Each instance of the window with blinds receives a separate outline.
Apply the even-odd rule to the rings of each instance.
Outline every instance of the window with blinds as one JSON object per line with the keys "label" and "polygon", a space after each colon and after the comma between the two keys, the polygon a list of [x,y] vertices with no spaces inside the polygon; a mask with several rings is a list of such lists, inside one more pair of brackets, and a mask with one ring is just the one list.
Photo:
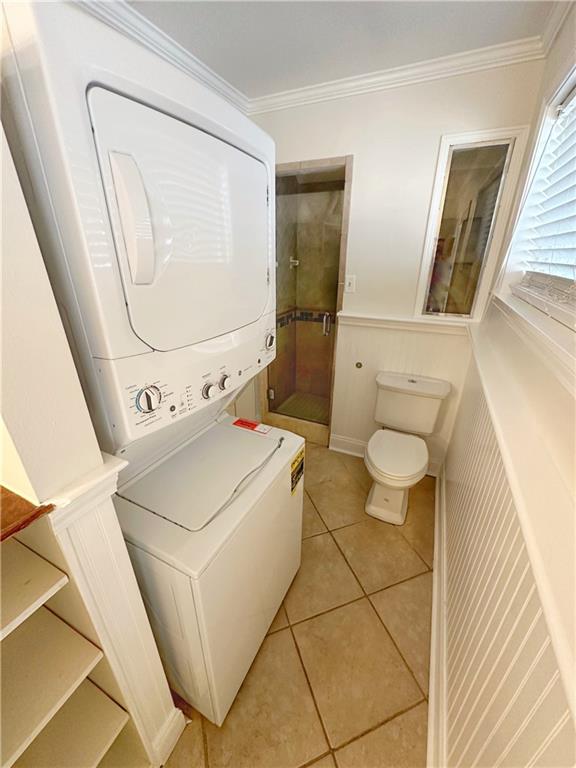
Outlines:
{"label": "window with blinds", "polygon": [[558,110],[536,169],[518,221],[510,252],[509,262],[515,270],[523,271],[523,278],[511,288],[513,293],[567,326],[576,329],[576,99],[573,94]]}

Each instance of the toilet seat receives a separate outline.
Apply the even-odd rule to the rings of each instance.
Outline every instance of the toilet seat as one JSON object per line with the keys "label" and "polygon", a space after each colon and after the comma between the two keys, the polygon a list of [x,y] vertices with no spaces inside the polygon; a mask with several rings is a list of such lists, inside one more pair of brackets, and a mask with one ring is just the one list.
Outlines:
{"label": "toilet seat", "polygon": [[375,432],[368,442],[366,449],[365,461],[368,469],[375,480],[391,487],[409,487],[419,481],[426,473],[429,458],[427,446],[423,439],[413,435],[396,432],[392,430],[383,429]]}

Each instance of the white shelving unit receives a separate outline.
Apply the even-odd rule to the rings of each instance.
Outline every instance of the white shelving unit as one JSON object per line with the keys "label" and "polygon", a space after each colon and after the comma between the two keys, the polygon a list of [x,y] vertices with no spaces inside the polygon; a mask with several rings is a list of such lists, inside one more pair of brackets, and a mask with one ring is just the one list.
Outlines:
{"label": "white shelving unit", "polygon": [[103,656],[102,652],[76,632],[46,608],[41,607],[3,641],[1,658],[2,680],[2,696],[1,729],[2,735],[1,756],[2,768],[9,768],[32,742]]}
{"label": "white shelving unit", "polygon": [[17,761],[14,768],[80,768],[96,768],[122,729],[129,719],[128,714],[87,678],[77,689]]}
{"label": "white shelving unit", "polygon": [[61,588],[68,583],[68,576],[12,537],[3,543],[1,549],[1,565],[2,597],[0,615],[0,641],[5,638]]}
{"label": "white shelving unit", "polygon": [[87,677],[103,657],[103,652],[43,605],[69,582],[68,575],[12,537],[1,544],[2,593],[0,626],[2,686],[1,691],[1,768],[96,768],[114,745],[108,757],[120,766],[130,752],[130,729],[122,732],[130,716]]}

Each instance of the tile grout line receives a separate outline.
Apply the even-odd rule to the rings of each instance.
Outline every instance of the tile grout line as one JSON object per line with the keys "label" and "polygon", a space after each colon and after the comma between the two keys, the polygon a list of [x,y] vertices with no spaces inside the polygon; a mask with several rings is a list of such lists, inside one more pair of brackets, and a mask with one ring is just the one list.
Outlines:
{"label": "tile grout line", "polygon": [[426,695],[415,676],[414,672],[404,656],[382,618],[371,601],[369,595],[364,588],[354,571],[345,554],[338,544],[335,537],[333,535],[332,537],[335,543],[346,563],[354,575],[363,593],[364,597],[374,612],[378,620],[381,624],[411,675],[418,689],[425,698]]}
{"label": "tile grout line", "polygon": [[[330,529],[327,525],[312,497],[305,485],[304,490],[322,522],[326,526],[327,532],[339,530],[356,525],[364,521],[360,520],[341,526]],[[428,572],[433,570],[433,569],[416,549],[413,544],[404,534],[401,530],[397,530],[403,539],[424,565]],[[362,485],[353,475],[345,464],[343,464],[345,470],[348,475],[365,494],[365,490]],[[330,479],[326,479],[318,482],[317,485],[321,485],[326,482],[330,482]],[[306,537],[306,539],[315,536],[322,535],[323,531]],[[402,526],[396,526],[398,529]]]}
{"label": "tile grout line", "polygon": [[204,763],[205,768],[210,768],[209,761],[209,754],[208,747],[207,736],[205,728],[205,719],[203,715],[200,715],[201,719],[201,732],[203,745]]}
{"label": "tile grout line", "polygon": [[[367,599],[368,603],[376,615],[377,618],[383,627],[387,635],[396,649],[401,658],[413,679],[418,689],[421,693],[425,700],[427,700],[426,694],[420,685],[411,667],[404,656],[382,618],[379,614],[369,597],[369,594],[364,588],[353,568],[351,564],[348,560],[344,552],[339,545],[331,529],[328,532],[356,580],[363,594],[363,598],[359,598],[358,600],[365,598]],[[326,524],[320,512],[310,497],[311,500],[323,523]],[[419,558],[428,569],[427,565],[420,556],[416,553]],[[289,622],[288,612],[286,610],[286,614]],[[356,602],[356,600],[347,603]],[[329,609],[333,611],[337,609]],[[416,575],[422,575],[421,573]],[[403,583],[402,581],[397,583]],[[395,586],[394,584],[389,586]],[[342,605],[337,607],[343,607]],[[346,467],[346,471],[348,471]],[[374,594],[376,593],[369,593]]]}
{"label": "tile grout line", "polygon": [[362,738],[372,733],[387,724],[399,717],[409,712],[424,703],[427,699],[423,698],[387,718],[370,728],[364,731],[338,746],[339,747],[334,748],[334,753],[352,744]]}
{"label": "tile grout line", "polygon": [[[298,643],[291,625],[289,625],[288,630],[289,630],[296,649],[297,653],[310,693],[326,742],[329,752],[332,748],[331,744],[321,712],[315,696],[300,650]],[[320,755],[314,759],[321,759]]]}

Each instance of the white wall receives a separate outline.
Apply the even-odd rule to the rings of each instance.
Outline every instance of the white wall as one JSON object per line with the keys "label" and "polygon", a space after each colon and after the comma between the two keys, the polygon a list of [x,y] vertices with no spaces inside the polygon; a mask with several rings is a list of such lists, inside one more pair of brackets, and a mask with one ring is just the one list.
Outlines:
{"label": "white wall", "polygon": [[[389,318],[412,318],[441,135],[530,124],[534,117],[543,63],[532,62],[258,115],[254,118],[275,139],[278,163],[347,155],[354,155],[347,263],[347,273],[356,275],[356,293],[344,295],[344,313]],[[429,441],[433,473],[439,468],[450,436],[469,359],[468,338],[448,333],[443,328],[429,324],[378,327],[344,326],[340,320],[337,346],[331,447],[360,453],[376,426],[372,416],[376,394],[375,375],[379,368],[449,379],[454,389],[444,408],[436,434]],[[355,369],[355,361],[362,360],[363,369]]]}
{"label": "white wall", "polygon": [[[379,370],[407,372],[449,380],[453,389],[442,406],[435,434],[426,438],[430,455],[430,474],[437,474],[443,461],[454,423],[462,388],[470,357],[470,347],[466,329],[462,326],[439,326],[418,322],[388,322],[341,318],[339,325],[330,447],[363,456],[366,443],[378,427],[373,417],[376,398],[375,378]],[[356,367],[357,362],[363,363],[361,368]]]}
{"label": "white wall", "polygon": [[[509,441],[501,439],[508,412],[523,408],[521,391],[508,390],[512,400],[502,412],[496,400],[513,380],[502,382],[502,371],[495,380],[480,374],[474,362],[466,379],[462,401],[446,462],[446,492],[439,516],[441,524],[434,572],[443,572],[435,599],[435,624],[444,641],[436,649],[444,658],[436,658],[436,685],[431,688],[430,708],[431,714],[430,733],[434,746],[431,764],[440,768],[463,766],[540,766],[544,768],[569,768],[574,765],[576,734],[567,696],[573,696],[573,666],[559,662],[555,640],[556,627],[550,620],[548,597],[542,590],[542,574],[535,565],[534,552],[526,526],[526,506],[522,497],[540,491],[541,480],[535,471],[519,490],[514,481],[514,458],[521,458],[516,450],[511,456]],[[563,558],[559,539],[556,554],[566,578],[554,585],[567,613],[573,611],[574,594],[571,562]],[[557,524],[555,503],[547,507],[540,504],[535,512],[550,530]],[[535,424],[526,423],[525,433],[518,435],[530,450]],[[573,539],[573,531],[557,529],[557,538]],[[559,394],[558,387],[551,387],[551,396]],[[525,347],[518,336],[515,345]]]}
{"label": "white wall", "polygon": [[46,500],[66,486],[101,465],[102,459],[64,331],[5,136],[2,130],[2,394],[3,443],[2,484],[36,503]]}
{"label": "white wall", "polygon": [[344,311],[399,317],[413,316],[413,312],[428,213],[441,136],[445,134],[530,124],[533,119],[543,63],[531,62],[367,94],[256,115],[254,119],[275,139],[278,163],[347,155],[354,156],[347,271],[357,277],[357,293],[344,295]]}

